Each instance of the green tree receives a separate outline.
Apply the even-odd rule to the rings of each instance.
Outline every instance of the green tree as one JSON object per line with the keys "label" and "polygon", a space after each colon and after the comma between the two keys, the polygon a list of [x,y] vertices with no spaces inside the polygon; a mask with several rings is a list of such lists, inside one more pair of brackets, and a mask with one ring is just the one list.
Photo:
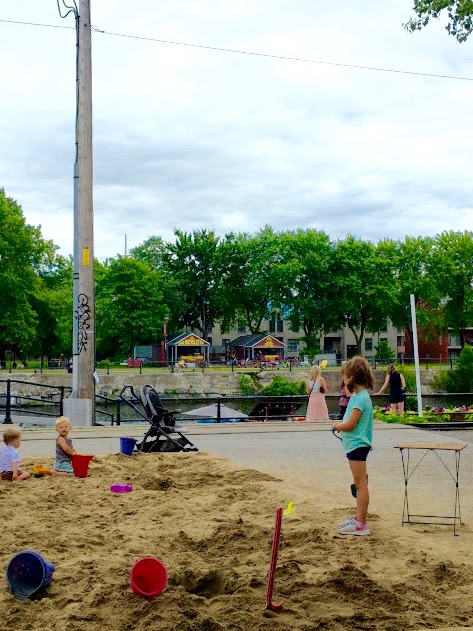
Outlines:
{"label": "green tree", "polygon": [[381,339],[375,349],[376,352],[373,359],[377,361],[380,361],[384,363],[392,363],[396,357],[395,353],[390,347],[387,339]]}
{"label": "green tree", "polygon": [[333,269],[334,283],[331,289],[333,293],[333,303],[339,327],[346,326],[352,331],[356,344],[356,353],[361,356],[361,342],[366,331],[377,332],[381,330],[386,323],[395,291],[393,280],[394,272],[392,261],[385,255],[385,251],[372,243],[350,236],[336,244]]}
{"label": "green tree", "polygon": [[321,333],[337,330],[339,324],[334,297],[334,285],[338,282],[333,273],[334,257],[334,247],[328,236],[323,231],[299,230],[281,233],[279,248],[281,261],[274,269],[273,274],[285,318],[289,321],[292,331],[302,329],[304,333],[303,339],[308,353],[312,355],[319,351]]}
{"label": "green tree", "polygon": [[465,346],[465,331],[473,321],[473,232],[455,232],[451,231],[435,236],[432,256],[430,260],[430,279],[440,297],[440,304],[445,324],[459,335],[461,347]]}
{"label": "green tree", "polygon": [[179,230],[175,230],[176,242],[168,245],[168,249],[165,259],[166,268],[172,276],[175,292],[170,305],[173,322],[178,322],[180,326],[198,330],[206,340],[215,322],[222,314],[221,294],[222,290],[222,269],[219,248],[220,241],[213,231],[202,229],[189,234]]}
{"label": "green tree", "polygon": [[473,30],[473,0],[414,0],[413,10],[415,15],[404,26],[407,30],[412,32],[420,30],[428,25],[431,18],[435,19],[439,18],[442,14],[447,14],[448,20],[446,30],[460,42],[464,42],[471,34]]}
{"label": "green tree", "polygon": [[159,338],[163,329],[164,314],[169,310],[163,300],[161,275],[150,269],[146,263],[119,256],[118,258],[107,261],[96,285],[96,317],[97,339],[97,356],[103,358],[131,354],[134,346],[138,344],[151,344]]}
{"label": "green tree", "polygon": [[56,255],[53,260],[43,267],[40,272],[41,290],[35,298],[34,308],[41,324],[36,335],[33,350],[34,355],[58,356],[62,354],[69,358],[72,354],[73,303],[72,305],[73,262],[72,257],[64,257],[60,255]]}
{"label": "green tree", "polygon": [[246,234],[230,234],[226,236],[219,248],[222,272],[220,297],[222,330],[229,330],[242,321],[251,333],[261,332],[261,324],[263,319],[269,317],[274,299],[272,278],[274,270],[281,258],[278,236],[270,227],[266,227],[254,236]]}
{"label": "green tree", "polygon": [[163,272],[165,267],[165,262],[167,251],[167,245],[160,236],[151,236],[141,244],[130,250],[130,255],[137,260],[147,263],[150,268],[155,271]]}
{"label": "green tree", "polygon": [[4,189],[0,189],[0,356],[3,360],[7,348],[24,357],[32,351],[38,331],[41,326],[39,303],[42,287],[39,272],[53,258],[56,247],[53,243],[42,238],[40,227],[35,227],[26,223],[21,206],[13,199],[6,196]]}
{"label": "green tree", "polygon": [[454,370],[448,372],[447,381],[447,392],[473,392],[473,346],[465,345],[455,362]]}
{"label": "green tree", "polygon": [[416,316],[418,325],[422,330],[423,337],[437,335],[444,330],[445,326],[443,319],[437,308],[439,297],[436,291],[436,286],[429,274],[430,264],[433,248],[433,239],[429,237],[406,237],[403,242],[396,242],[389,240],[380,241],[377,247],[379,253],[391,262],[393,273],[391,282],[393,289],[388,306],[388,318],[397,329],[406,331],[411,340],[411,349],[413,345],[410,299],[411,294],[415,296]]}

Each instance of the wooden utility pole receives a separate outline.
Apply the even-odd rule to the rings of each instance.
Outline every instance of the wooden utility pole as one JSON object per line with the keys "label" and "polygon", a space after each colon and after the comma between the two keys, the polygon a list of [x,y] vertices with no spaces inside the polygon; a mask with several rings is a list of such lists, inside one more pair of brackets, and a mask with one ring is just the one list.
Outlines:
{"label": "wooden utility pole", "polygon": [[92,76],[90,0],[79,0],[79,14],[77,18],[78,37],[77,42],[77,100],[76,123],[76,161],[74,167],[74,283],[73,374],[73,388],[72,399],[78,399],[71,409],[71,413],[81,416],[83,421],[79,424],[93,424],[95,395],[95,310],[94,277],[93,216],[93,153],[92,130]]}

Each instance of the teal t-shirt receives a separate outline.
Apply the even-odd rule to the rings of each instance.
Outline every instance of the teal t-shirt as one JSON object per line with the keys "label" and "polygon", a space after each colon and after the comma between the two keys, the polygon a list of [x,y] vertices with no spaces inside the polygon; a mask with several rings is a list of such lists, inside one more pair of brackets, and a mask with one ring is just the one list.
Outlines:
{"label": "teal t-shirt", "polygon": [[349,432],[341,432],[342,441],[344,452],[348,453],[360,447],[369,447],[372,449],[373,418],[373,409],[371,400],[368,391],[365,389],[359,392],[354,394],[350,397],[348,406],[343,418],[344,421],[348,420],[353,409],[361,410],[361,416],[355,428]]}

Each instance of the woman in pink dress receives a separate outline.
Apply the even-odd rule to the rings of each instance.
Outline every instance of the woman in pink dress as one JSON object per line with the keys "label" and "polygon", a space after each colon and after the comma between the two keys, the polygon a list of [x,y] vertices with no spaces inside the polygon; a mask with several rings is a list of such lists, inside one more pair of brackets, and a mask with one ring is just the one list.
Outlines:
{"label": "woman in pink dress", "polygon": [[314,365],[310,371],[309,378],[306,383],[306,391],[309,396],[309,398],[306,415],[306,421],[328,421],[329,417],[327,405],[325,399],[325,394],[327,391],[327,386],[325,380],[321,375],[321,371],[320,366]]}

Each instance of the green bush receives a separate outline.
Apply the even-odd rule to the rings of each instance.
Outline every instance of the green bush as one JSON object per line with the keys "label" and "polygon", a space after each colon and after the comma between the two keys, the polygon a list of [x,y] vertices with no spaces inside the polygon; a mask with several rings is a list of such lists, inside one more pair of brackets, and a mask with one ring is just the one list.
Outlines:
{"label": "green bush", "polygon": [[405,365],[396,364],[396,368],[398,372],[404,376],[406,384],[406,392],[416,392],[416,382],[415,371],[411,368]]}
{"label": "green bush", "polygon": [[260,391],[262,395],[280,396],[305,394],[306,390],[304,381],[300,381],[296,382],[290,381],[279,375],[274,376],[271,384]]}
{"label": "green bush", "polygon": [[433,379],[431,383],[432,389],[436,392],[445,392],[447,391],[449,376],[449,370],[441,370],[435,374]]}
{"label": "green bush", "polygon": [[448,373],[447,384],[447,391],[455,393],[464,392],[473,392],[473,347],[469,345],[465,345],[455,362],[454,370]]}
{"label": "green bush", "polygon": [[246,374],[242,374],[240,378],[239,383],[239,387],[242,393],[242,394],[247,395],[253,394],[256,390],[253,380]]}
{"label": "green bush", "polygon": [[417,411],[417,397],[415,396],[408,396],[406,397],[405,406],[405,411]]}

